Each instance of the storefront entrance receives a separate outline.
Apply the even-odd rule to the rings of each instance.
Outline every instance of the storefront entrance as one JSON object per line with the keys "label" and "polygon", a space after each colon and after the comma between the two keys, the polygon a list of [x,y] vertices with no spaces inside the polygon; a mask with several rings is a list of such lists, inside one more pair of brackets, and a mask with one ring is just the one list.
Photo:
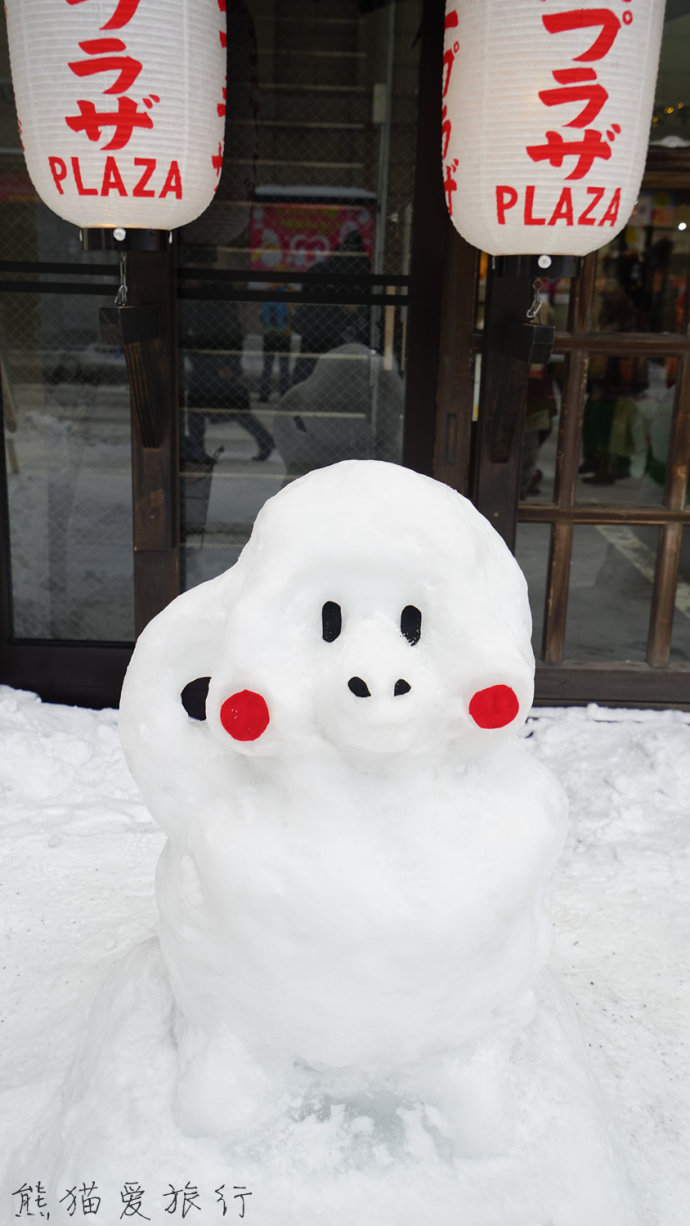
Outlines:
{"label": "storefront entrance", "polygon": [[[4,424],[4,557],[0,644],[2,680],[69,701],[114,704],[135,635],[175,594],[235,562],[262,502],[303,471],[344,458],[381,458],[430,470],[433,440],[428,391],[434,385],[445,218],[441,201],[424,190],[437,161],[422,134],[432,122],[442,35],[442,5],[424,6],[417,0],[380,5],[367,0],[292,4],[234,0],[228,6],[228,90],[225,156],[220,186],[212,207],[165,251],[82,252],[78,234],[39,203],[24,170],[10,98],[5,98],[0,169],[0,338]],[[115,294],[125,288],[126,313],[114,309]]]}
{"label": "storefront entrance", "polygon": [[[683,149],[653,149],[637,211],[623,235],[584,264],[577,278],[515,285],[516,298],[542,297],[542,319],[557,329],[553,356],[529,372],[527,408],[509,426],[494,413],[495,357],[485,342],[497,293],[489,260],[460,241],[446,218],[438,156],[438,88],[444,5],[417,1],[239,2],[227,5],[233,26],[225,163],[219,193],[211,208],[165,252],[82,252],[77,232],[38,203],[23,166],[10,98],[0,107],[0,344],[5,461],[2,475],[3,565],[0,571],[0,680],[60,701],[115,705],[135,635],[175,594],[233,564],[265,499],[309,468],[351,457],[400,461],[468,493],[514,548],[531,586],[538,701],[690,705],[690,513],[687,508],[690,400],[686,294],[690,215],[690,161]],[[127,363],[113,323],[113,299],[124,280],[133,312]],[[149,308],[158,314],[153,338],[141,322]]]}

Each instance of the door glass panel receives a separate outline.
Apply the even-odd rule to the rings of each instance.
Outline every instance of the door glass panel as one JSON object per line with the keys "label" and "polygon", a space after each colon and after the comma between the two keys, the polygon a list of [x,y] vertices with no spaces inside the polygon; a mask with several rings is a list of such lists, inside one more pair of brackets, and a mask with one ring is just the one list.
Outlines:
{"label": "door glass panel", "polygon": [[672,662],[690,662],[690,528],[684,528],[680,561],[679,578],[676,591],[672,632],[671,655]]}
{"label": "door glass panel", "polygon": [[[25,168],[12,98],[5,23],[0,23],[0,59],[6,88],[0,92],[0,260],[15,264],[1,274],[5,283],[24,281],[25,292],[0,292],[0,364],[8,509],[12,632],[19,639],[95,641],[128,641],[134,638],[129,396],[122,351],[101,343],[98,327],[98,307],[112,304],[117,286],[116,256],[83,254],[77,228],[61,220],[38,200]],[[51,260],[74,270],[59,273],[46,267]]]}
{"label": "door glass panel", "polygon": [[600,249],[597,255],[596,292],[593,315],[593,328],[603,331],[679,332],[685,328],[688,263],[690,256],[690,193],[686,190],[662,190],[651,189],[641,191],[629,224],[613,242]]}
{"label": "door glass panel", "polygon": [[18,293],[2,295],[0,311],[0,351],[8,499],[13,631],[17,638],[92,641],[127,641],[134,637],[129,393],[122,351],[99,343],[96,311],[106,300],[87,295]]}
{"label": "door glass panel", "polygon": [[[628,225],[613,241],[600,248],[596,254],[595,292],[592,313],[592,330],[604,332],[684,332],[687,327],[687,286],[690,257],[690,190],[678,188],[673,190],[645,189],[641,191]],[[554,280],[544,279],[543,288],[553,312],[553,321],[557,330],[567,330],[572,283],[566,279]]]}
{"label": "door glass panel", "polygon": [[652,526],[614,525],[578,526],[574,529],[565,642],[565,659],[573,661],[606,661],[643,662],[646,658],[651,599],[654,580],[658,529]]}
{"label": "door glass panel", "polygon": [[[670,358],[658,364],[649,363],[650,383],[647,392],[640,400],[639,407],[645,424],[647,451],[644,474],[639,486],[637,501],[657,505],[663,502],[666,481],[671,431],[677,390],[679,364],[677,358]],[[687,457],[676,457],[680,460],[687,462]]]}
{"label": "door glass panel", "polygon": [[649,359],[641,356],[591,353],[589,361],[582,431],[577,498],[579,502],[601,502],[617,504],[657,505],[662,502],[674,405],[677,364],[675,359]]}
{"label": "door glass panel", "polygon": [[183,233],[180,285],[181,485],[184,586],[190,586],[235,562],[261,504],[286,483],[316,467],[353,457],[401,462],[407,313],[404,298],[410,258],[421,0],[404,0],[395,4],[275,5],[271,11],[255,0],[241,6],[229,7],[229,89],[224,168],[216,200],[208,211]]}
{"label": "door glass panel", "polygon": [[538,503],[551,502],[554,496],[559,418],[565,364],[561,355],[554,355],[548,364],[534,365],[530,368],[524,430],[519,498]]}
{"label": "door glass panel", "polygon": [[515,555],[528,583],[529,597],[533,623],[532,644],[536,659],[542,657],[543,621],[544,616],[547,570],[551,529],[549,524],[520,523],[517,527]]}

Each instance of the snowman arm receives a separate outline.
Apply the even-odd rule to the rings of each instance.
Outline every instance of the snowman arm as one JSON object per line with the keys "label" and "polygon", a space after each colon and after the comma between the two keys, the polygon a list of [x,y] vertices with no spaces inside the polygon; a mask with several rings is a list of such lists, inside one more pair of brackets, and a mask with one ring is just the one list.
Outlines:
{"label": "snowman arm", "polygon": [[221,639],[230,605],[232,584],[227,574],[202,584],[180,595],[149,623],[138,639],[123,683],[119,715],[120,738],[128,765],[142,792],[144,799],[164,827],[170,825],[175,809],[188,812],[188,805],[193,802],[195,781],[217,753],[205,723],[188,717],[182,703],[181,694],[186,685],[197,678],[210,676],[217,663]]}

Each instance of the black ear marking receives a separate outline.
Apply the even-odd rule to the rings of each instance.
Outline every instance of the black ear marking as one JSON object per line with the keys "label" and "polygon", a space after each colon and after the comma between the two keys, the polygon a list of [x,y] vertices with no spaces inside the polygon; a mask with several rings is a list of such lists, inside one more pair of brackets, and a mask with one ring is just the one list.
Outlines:
{"label": "black ear marking", "polygon": [[407,605],[402,611],[400,622],[400,628],[403,635],[411,645],[415,645],[419,642],[421,635],[422,615],[419,609],[411,605]]}
{"label": "black ear marking", "polygon": [[342,629],[342,613],[340,605],[332,601],[326,601],[322,608],[322,636],[325,642],[332,642],[339,637]]}
{"label": "black ear marking", "polygon": [[204,721],[206,717],[205,705],[210,681],[210,677],[197,678],[186,685],[181,692],[180,697],[184,709],[191,718],[198,721]]}

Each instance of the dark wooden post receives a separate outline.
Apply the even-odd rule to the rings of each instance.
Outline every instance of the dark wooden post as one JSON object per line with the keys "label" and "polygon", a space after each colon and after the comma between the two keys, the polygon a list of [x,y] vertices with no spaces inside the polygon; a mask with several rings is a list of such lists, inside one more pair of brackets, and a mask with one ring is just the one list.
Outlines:
{"label": "dark wooden post", "polygon": [[480,461],[476,471],[475,505],[487,517],[512,550],[514,550],[525,410],[527,399],[529,363],[513,352],[512,328],[526,319],[526,312],[532,300],[531,278],[523,276],[498,277],[494,274],[488,277],[485,316],[486,339],[483,359],[479,414],[479,447]]}
{"label": "dark wooden post", "polygon": [[117,250],[120,254],[120,290],[113,306],[99,311],[101,336],[106,343],[121,345],[126,359],[130,390],[133,502],[134,608],[136,634],[179,593],[179,524],[178,363],[175,247],[167,230],[91,229],[81,232],[84,250]]}
{"label": "dark wooden post", "polygon": [[422,8],[415,185],[407,337],[405,432],[402,460],[404,465],[429,475],[433,473],[435,416],[434,399],[437,382],[445,253],[452,229],[445,204],[440,149],[441,97],[440,90],[444,32],[445,0],[426,0]]}
{"label": "dark wooden post", "polygon": [[176,319],[175,265],[173,244],[167,242],[167,235],[147,232],[155,242],[141,244],[123,254],[123,278],[126,302],[100,311],[100,329],[104,340],[123,346],[130,383],[132,474],[132,535],[134,539],[134,574],[135,628],[136,634],[179,593],[178,374],[178,323]]}
{"label": "dark wooden post", "polygon": [[128,309],[149,308],[154,323],[151,334],[125,348],[130,376],[132,447],[134,577],[135,593],[135,627],[137,635],[150,620],[179,593],[179,530],[177,324],[174,246],[169,244],[162,250],[129,252],[127,258]]}
{"label": "dark wooden post", "polygon": [[531,311],[541,276],[574,276],[580,262],[574,257],[520,255],[497,257],[488,280],[485,316],[485,334],[479,416],[479,463],[477,467],[474,501],[514,552],[529,374],[531,364],[544,364],[549,361],[555,334],[553,328],[538,322],[538,312]]}

